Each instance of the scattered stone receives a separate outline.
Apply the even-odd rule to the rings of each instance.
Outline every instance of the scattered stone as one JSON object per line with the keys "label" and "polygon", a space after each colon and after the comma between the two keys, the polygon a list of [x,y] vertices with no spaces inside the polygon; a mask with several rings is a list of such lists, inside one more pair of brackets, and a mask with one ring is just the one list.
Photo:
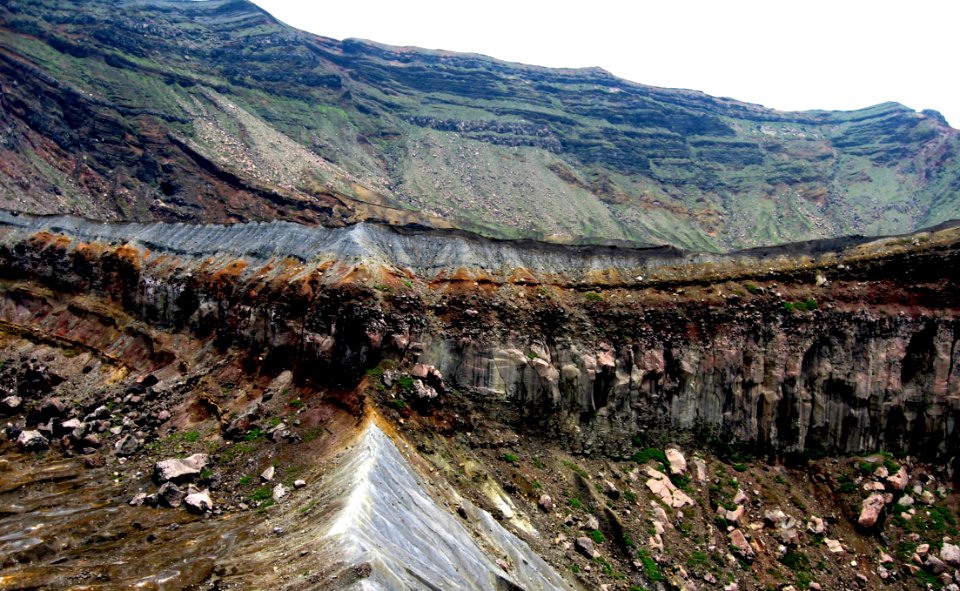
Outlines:
{"label": "scattered stone", "polygon": [[274,479],[275,475],[275,466],[269,465],[260,475],[260,477],[263,482],[270,482]]}
{"label": "scattered stone", "polygon": [[599,521],[594,515],[590,515],[584,523],[581,529],[589,530],[590,531],[594,530],[598,530],[600,526]]}
{"label": "scattered stone", "polygon": [[901,491],[905,489],[908,482],[908,475],[905,467],[901,466],[895,474],[889,475],[886,479],[887,482],[894,490]]}
{"label": "scattered stone", "polygon": [[808,532],[817,535],[821,535],[825,533],[825,524],[823,519],[817,516],[811,516],[808,521],[807,528]]}
{"label": "scattered stone", "polygon": [[157,492],[159,503],[170,508],[179,508],[187,494],[173,483],[168,481],[161,486]]}
{"label": "scattered stone", "polygon": [[829,552],[834,553],[843,553],[844,549],[840,541],[835,539],[825,538],[824,542]]}
{"label": "scattered stone", "polygon": [[49,440],[38,431],[32,430],[25,430],[20,432],[19,436],[17,438],[17,443],[21,450],[32,452],[46,450],[49,446]]}
{"label": "scattered stone", "polygon": [[694,475],[695,479],[698,484],[704,484],[707,482],[708,476],[706,465],[703,459],[694,456],[693,460],[694,467]]}
{"label": "scattered stone", "polygon": [[950,565],[956,567],[960,566],[960,546],[944,541],[940,551],[940,559]]}
{"label": "scattered stone", "polygon": [[436,390],[432,386],[425,384],[422,380],[414,379],[413,384],[413,393],[416,398],[423,400],[428,400],[436,398],[438,394]]}
{"label": "scattered stone", "polygon": [[87,456],[84,461],[86,467],[91,469],[104,467],[106,463],[106,459],[102,454],[97,453],[92,455]]}
{"label": "scattered stone", "polygon": [[914,505],[915,501],[913,497],[905,494],[898,500],[897,505],[904,507],[910,507]]}
{"label": "scattered stone", "polygon": [[602,485],[604,494],[610,498],[614,500],[619,500],[621,493],[614,483],[608,480],[603,480]]}
{"label": "scattered stone", "polygon": [[538,507],[542,510],[547,513],[551,513],[555,508],[555,504],[551,496],[547,494],[542,494],[538,502]]}
{"label": "scattered stone", "polygon": [[687,463],[685,457],[679,449],[675,448],[669,448],[664,451],[668,462],[671,475],[681,476],[685,474],[687,469]]}
{"label": "scattered stone", "polygon": [[11,395],[0,400],[0,413],[7,415],[12,415],[17,413],[22,409],[23,401],[21,397],[15,395]]}
{"label": "scattered stone", "polygon": [[146,500],[147,496],[146,492],[139,492],[132,498],[127,502],[131,506],[139,506],[143,505]]}
{"label": "scattered stone", "polygon": [[733,499],[733,502],[738,505],[742,505],[747,504],[748,498],[745,492],[740,488],[738,488]]}
{"label": "scattered stone", "polygon": [[868,498],[863,501],[861,512],[858,519],[858,524],[864,528],[871,528],[875,525],[884,506],[884,499],[883,495],[876,493],[872,493]]}
{"label": "scattered stone", "polygon": [[575,541],[575,550],[590,559],[595,559],[601,554],[595,547],[593,540],[588,537],[578,537]]}
{"label": "scattered stone", "polygon": [[926,505],[932,505],[936,503],[936,498],[932,492],[928,490],[923,490],[917,502]]}
{"label": "scattered stone", "polygon": [[732,511],[727,510],[722,507],[718,509],[723,512],[722,517],[728,522],[735,525],[740,525],[745,513],[745,507],[742,505],[738,505],[736,509]]}
{"label": "scattered stone", "polygon": [[304,488],[307,484],[305,480],[301,479],[298,479],[294,481],[294,488],[296,489],[300,489]]}
{"label": "scattered stone", "polygon": [[53,397],[46,400],[39,408],[39,413],[43,420],[61,417],[66,413],[67,409],[66,405],[57,397]]}
{"label": "scattered stone", "polygon": [[157,413],[156,417],[157,421],[161,423],[166,421],[170,419],[172,415],[168,410],[164,409]]}
{"label": "scattered stone", "polygon": [[928,554],[931,546],[927,543],[922,543],[924,544],[919,544],[916,548],[915,552],[921,559],[926,558]]}
{"label": "scattered stone", "polygon": [[673,508],[681,508],[685,506],[695,506],[695,501],[676,487],[666,475],[651,467],[647,467],[645,470],[649,478],[645,483],[652,493],[658,496],[664,503]]}
{"label": "scattered stone", "polygon": [[939,575],[943,573],[947,570],[947,565],[939,558],[931,554],[929,555],[923,565],[935,575]]}
{"label": "scattered stone", "polygon": [[186,505],[187,509],[196,513],[204,513],[212,510],[214,505],[207,489],[197,492],[193,492],[187,495],[183,500],[183,504]]}
{"label": "scattered stone", "polygon": [[163,483],[169,481],[181,482],[190,480],[199,475],[206,466],[209,465],[210,459],[207,454],[197,453],[183,459],[172,458],[156,462],[154,469],[154,477],[158,483]]}
{"label": "scattered stone", "polygon": [[789,528],[780,530],[780,540],[785,544],[789,546],[798,546],[800,543],[800,539],[799,534],[795,528]]}
{"label": "scattered stone", "polygon": [[134,436],[129,433],[117,441],[115,445],[115,451],[117,456],[126,457],[133,455],[140,449],[142,442]]}
{"label": "scattered stone", "polygon": [[754,551],[750,544],[740,529],[733,529],[728,535],[732,547],[741,558],[748,561],[752,561],[755,555]]}
{"label": "scattered stone", "polygon": [[278,483],[273,489],[272,493],[272,497],[275,502],[278,502],[287,495],[289,491],[282,483]]}

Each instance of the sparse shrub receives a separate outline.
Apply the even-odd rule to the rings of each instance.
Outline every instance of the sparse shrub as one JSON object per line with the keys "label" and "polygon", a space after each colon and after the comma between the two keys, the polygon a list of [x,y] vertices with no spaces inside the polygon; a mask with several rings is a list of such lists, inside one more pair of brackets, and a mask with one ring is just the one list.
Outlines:
{"label": "sparse shrub", "polygon": [[641,562],[642,568],[646,577],[649,581],[654,583],[659,582],[663,582],[665,578],[661,571],[659,566],[653,558],[649,554],[646,549],[641,549],[637,551],[637,556]]}
{"label": "sparse shrub", "polygon": [[589,302],[599,302],[603,301],[603,297],[600,293],[593,291],[589,291],[584,294],[584,299]]}
{"label": "sparse shrub", "polygon": [[569,506],[575,510],[579,510],[583,508],[583,505],[581,501],[577,498],[571,498],[568,502]]}
{"label": "sparse shrub", "polygon": [[745,472],[747,469],[747,465],[743,463],[737,463],[732,465],[732,467],[735,471],[740,472]]}
{"label": "sparse shrub", "polygon": [[760,293],[760,289],[757,285],[753,284],[747,284],[746,283],[745,288],[750,294],[755,295],[759,293]]}
{"label": "sparse shrub", "polygon": [[413,392],[414,386],[414,378],[408,375],[404,375],[397,379],[397,385],[400,390],[407,393]]}
{"label": "sparse shrub", "polygon": [[604,542],[605,538],[603,534],[600,530],[595,529],[589,532],[589,536],[595,543],[600,544]]}
{"label": "sparse shrub", "polygon": [[200,433],[195,430],[191,431],[183,433],[183,440],[187,442],[197,442],[200,438]]}
{"label": "sparse shrub", "polygon": [[665,467],[668,463],[665,454],[662,450],[655,448],[649,447],[635,453],[630,459],[640,464],[644,464],[651,460],[655,460]]}
{"label": "sparse shrub", "polygon": [[512,464],[517,464],[519,461],[519,457],[514,454],[508,452],[501,455],[501,459],[506,462]]}
{"label": "sparse shrub", "polygon": [[248,475],[244,475],[244,476],[240,478],[239,483],[242,486],[247,486],[252,483],[253,479],[252,476]]}
{"label": "sparse shrub", "polygon": [[784,565],[796,572],[804,572],[810,570],[810,562],[807,556],[799,550],[789,549],[781,560]]}
{"label": "sparse shrub", "polygon": [[393,399],[390,403],[392,407],[399,411],[402,411],[408,408],[408,404],[404,400],[400,399]]}
{"label": "sparse shrub", "polygon": [[690,556],[687,561],[687,565],[691,567],[702,566],[707,564],[708,560],[708,556],[705,552],[701,551],[694,551]]}
{"label": "sparse shrub", "polygon": [[262,486],[257,489],[250,495],[250,499],[254,501],[261,501],[272,500],[272,492],[269,486]]}
{"label": "sparse shrub", "polygon": [[244,440],[250,442],[254,441],[258,439],[262,436],[261,429],[258,427],[254,427],[248,431],[244,437]]}
{"label": "sparse shrub", "polygon": [[624,499],[629,502],[632,503],[636,502],[637,498],[636,494],[631,490],[627,490],[623,492]]}

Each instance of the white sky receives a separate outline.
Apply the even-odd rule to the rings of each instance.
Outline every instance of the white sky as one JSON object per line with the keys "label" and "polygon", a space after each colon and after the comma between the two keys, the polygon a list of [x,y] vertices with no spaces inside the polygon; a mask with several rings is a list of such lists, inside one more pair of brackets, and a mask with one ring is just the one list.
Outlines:
{"label": "white sky", "polygon": [[552,67],[600,66],[620,77],[639,83],[675,88],[687,88],[785,110],[860,108],[892,100],[918,110],[932,107],[944,114],[953,127],[960,127],[960,3],[953,0],[899,2],[850,0],[761,1],[749,0],[594,0],[574,3],[513,0],[476,0],[468,3],[455,0],[343,0],[335,2],[305,2],[301,0],[253,0],[261,7],[292,26],[334,39],[357,37],[389,44],[478,53],[505,60]]}

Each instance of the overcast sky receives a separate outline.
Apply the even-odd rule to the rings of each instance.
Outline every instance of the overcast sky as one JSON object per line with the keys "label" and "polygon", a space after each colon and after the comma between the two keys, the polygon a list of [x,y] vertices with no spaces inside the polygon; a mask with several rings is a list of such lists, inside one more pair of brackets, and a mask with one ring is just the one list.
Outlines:
{"label": "overcast sky", "polygon": [[954,127],[960,127],[960,34],[960,3],[950,0],[897,2],[849,0],[762,1],[626,0],[591,0],[578,3],[488,0],[465,3],[454,0],[304,2],[300,0],[253,0],[277,18],[302,30],[337,39],[357,37],[389,44],[478,53],[505,60],[554,67],[599,66],[627,80],[664,87],[689,88],[785,110],[860,108],[886,101],[897,101],[917,110],[932,108],[942,112]]}

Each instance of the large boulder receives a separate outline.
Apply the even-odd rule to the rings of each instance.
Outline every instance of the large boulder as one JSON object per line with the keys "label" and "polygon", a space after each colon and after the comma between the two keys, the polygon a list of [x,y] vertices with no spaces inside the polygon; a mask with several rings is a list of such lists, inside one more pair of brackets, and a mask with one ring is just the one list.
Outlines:
{"label": "large boulder", "polygon": [[665,450],[665,455],[668,462],[671,475],[677,476],[681,476],[685,474],[687,469],[687,462],[682,452],[676,448],[669,448]]}
{"label": "large boulder", "polygon": [[743,533],[740,529],[735,529],[728,534],[730,544],[736,553],[744,560],[751,561],[755,558],[755,554],[753,549]]}
{"label": "large boulder", "polygon": [[117,456],[125,457],[133,455],[140,449],[142,442],[133,435],[129,434],[124,436],[115,443],[115,452]]}
{"label": "large boulder", "polygon": [[660,498],[664,503],[673,508],[681,508],[685,506],[695,506],[694,500],[674,485],[666,475],[651,467],[647,467],[646,472],[649,477],[645,483],[649,490]]}
{"label": "large boulder", "polygon": [[575,550],[591,560],[598,557],[600,553],[596,548],[592,539],[584,536],[576,538],[575,543]]}
{"label": "large boulder", "polygon": [[872,528],[876,523],[885,505],[885,500],[883,495],[878,493],[873,493],[868,498],[863,501],[861,512],[858,519],[859,526],[865,528]]}
{"label": "large boulder", "polygon": [[32,430],[25,430],[20,432],[19,436],[17,438],[17,445],[24,451],[39,451],[47,449],[49,446],[49,440],[38,431]]}
{"label": "large boulder", "polygon": [[167,507],[174,508],[180,507],[187,493],[171,482],[165,482],[159,489],[157,493],[159,503]]}
{"label": "large boulder", "polygon": [[197,453],[183,459],[173,458],[162,460],[155,463],[154,470],[154,477],[158,483],[162,483],[170,481],[178,482],[182,482],[190,480],[198,476],[210,463],[210,459],[207,454]]}
{"label": "large boulder", "polygon": [[944,541],[940,551],[940,557],[942,561],[954,567],[960,566],[960,546]]}
{"label": "large boulder", "polygon": [[204,513],[212,510],[214,506],[208,489],[201,490],[203,491],[190,493],[183,499],[183,503],[191,512],[200,513]]}

